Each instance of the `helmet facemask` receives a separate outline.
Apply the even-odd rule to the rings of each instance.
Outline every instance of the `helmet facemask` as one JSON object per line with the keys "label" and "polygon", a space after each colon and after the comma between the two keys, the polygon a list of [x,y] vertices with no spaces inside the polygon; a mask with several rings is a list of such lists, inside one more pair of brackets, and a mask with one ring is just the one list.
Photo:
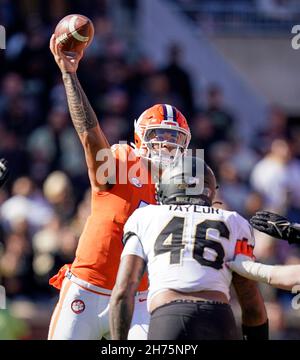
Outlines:
{"label": "helmet facemask", "polygon": [[141,139],[141,146],[139,150],[139,154],[140,156],[149,160],[154,163],[158,166],[165,167],[173,163],[181,156],[185,153],[190,139],[190,134],[186,130],[174,125],[151,125],[146,127],[140,137]]}

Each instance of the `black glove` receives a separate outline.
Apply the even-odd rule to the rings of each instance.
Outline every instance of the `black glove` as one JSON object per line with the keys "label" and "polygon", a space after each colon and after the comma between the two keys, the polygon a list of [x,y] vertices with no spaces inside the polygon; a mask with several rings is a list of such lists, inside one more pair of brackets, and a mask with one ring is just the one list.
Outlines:
{"label": "black glove", "polygon": [[4,185],[4,184],[8,178],[9,174],[9,170],[7,166],[8,162],[3,157],[0,161],[0,187]]}
{"label": "black glove", "polygon": [[281,239],[286,240],[290,243],[300,243],[300,225],[298,224],[289,222],[288,219],[280,215],[266,211],[261,211],[256,213],[250,220],[251,225],[256,229],[269,235]]}

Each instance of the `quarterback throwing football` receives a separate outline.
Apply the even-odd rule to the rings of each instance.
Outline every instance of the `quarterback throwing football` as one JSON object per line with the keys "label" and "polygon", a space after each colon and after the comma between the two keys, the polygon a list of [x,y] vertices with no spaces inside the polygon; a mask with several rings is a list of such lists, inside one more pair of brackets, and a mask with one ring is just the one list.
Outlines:
{"label": "quarterback throwing football", "polygon": [[[83,52],[71,56],[62,52],[53,35],[50,41],[50,49],[61,72],[67,96],[71,118],[83,146],[92,190],[91,213],[81,235],[73,264],[64,266],[56,276],[49,281],[52,285],[60,289],[60,298],[52,316],[48,339],[96,339],[109,337],[108,314],[108,304],[115,281],[122,250],[122,236],[124,224],[136,208],[149,204],[156,203],[154,182],[149,171],[149,164],[167,164],[183,154],[187,148],[190,140],[190,131],[185,118],[176,108],[166,104],[156,105],[144,112],[135,123],[135,148],[128,145],[118,145],[111,147],[100,127],[96,116],[78,80],[76,73]],[[132,320],[129,339],[145,339],[147,335],[149,317],[144,300],[147,296],[148,280],[145,276],[141,281],[135,294],[136,310]],[[131,169],[138,165],[142,177],[146,181],[142,182],[135,177],[128,176]],[[119,181],[122,170],[126,168],[125,181]],[[107,171],[99,171],[103,166]],[[110,174],[110,178],[105,177],[107,172]]]}

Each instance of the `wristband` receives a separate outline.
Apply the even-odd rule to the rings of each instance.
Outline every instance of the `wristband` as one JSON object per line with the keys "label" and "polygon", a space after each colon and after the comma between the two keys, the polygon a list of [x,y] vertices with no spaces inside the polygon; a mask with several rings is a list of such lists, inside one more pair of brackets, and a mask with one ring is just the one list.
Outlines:
{"label": "wristband", "polygon": [[264,323],[260,325],[256,326],[247,326],[242,324],[243,341],[244,340],[250,341],[253,340],[268,340],[269,338],[269,327],[268,318],[267,321]]}

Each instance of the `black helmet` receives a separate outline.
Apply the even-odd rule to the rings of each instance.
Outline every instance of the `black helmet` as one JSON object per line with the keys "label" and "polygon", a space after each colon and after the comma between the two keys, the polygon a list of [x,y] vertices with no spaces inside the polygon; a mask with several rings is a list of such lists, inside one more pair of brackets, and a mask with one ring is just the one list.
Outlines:
{"label": "black helmet", "polygon": [[211,168],[201,159],[197,157],[187,156],[182,157],[173,165],[164,170],[156,187],[158,200],[162,204],[194,204],[210,206],[215,196],[217,185],[215,176]]}

